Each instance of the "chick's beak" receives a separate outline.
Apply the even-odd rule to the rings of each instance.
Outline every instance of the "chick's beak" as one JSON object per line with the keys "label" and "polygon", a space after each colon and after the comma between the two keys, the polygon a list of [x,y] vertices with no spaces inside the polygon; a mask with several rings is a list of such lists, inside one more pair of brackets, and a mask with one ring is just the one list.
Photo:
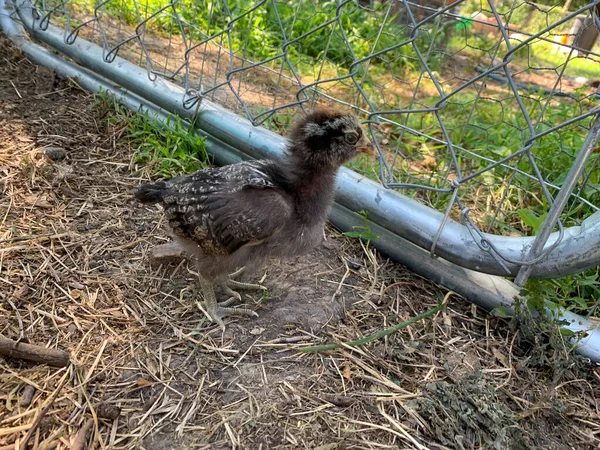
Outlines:
{"label": "chick's beak", "polygon": [[357,145],[357,148],[358,152],[366,154],[370,156],[375,156],[376,152],[376,151],[372,143],[364,136],[360,139],[360,140]]}

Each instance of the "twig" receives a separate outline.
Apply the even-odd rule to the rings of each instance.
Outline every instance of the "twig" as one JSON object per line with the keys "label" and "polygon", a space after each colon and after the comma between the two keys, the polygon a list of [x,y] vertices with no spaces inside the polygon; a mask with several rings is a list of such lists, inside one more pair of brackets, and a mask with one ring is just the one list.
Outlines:
{"label": "twig", "polygon": [[343,347],[344,345],[349,346],[360,346],[384,337],[410,325],[428,317],[432,316],[444,308],[446,302],[442,302],[440,305],[408,320],[401,323],[380,331],[364,338],[347,342],[343,344],[339,343],[326,344],[301,348],[298,350],[305,352],[315,352],[331,350]]}
{"label": "twig", "polygon": [[24,335],[24,331],[23,322],[18,310],[15,304],[9,299],[7,299],[7,301],[14,311],[18,322],[19,330],[19,337],[17,341],[16,342],[18,343],[23,339]]}
{"label": "twig", "polygon": [[45,416],[51,407],[58,394],[62,389],[68,379],[69,372],[67,371],[64,375],[58,386],[48,399],[47,398],[46,404],[41,410],[35,419],[32,426],[26,435],[21,443],[21,448],[26,448],[27,443],[40,424],[42,420]]}
{"label": "twig", "polygon": [[94,418],[89,418],[80,429],[76,435],[71,446],[71,450],[84,450],[88,436],[90,431],[94,425]]}
{"label": "twig", "polygon": [[56,367],[66,367],[69,363],[70,357],[70,353],[60,350],[47,348],[36,345],[21,343],[18,342],[0,335],[0,355],[23,359],[40,363],[44,363]]}
{"label": "twig", "polygon": [[14,89],[20,99],[24,98],[22,96],[15,85],[12,80],[8,80],[10,81],[10,83]]}
{"label": "twig", "polygon": [[278,344],[295,343],[310,340],[313,338],[310,336],[292,336],[290,337],[280,337],[272,340],[267,343],[270,344]]}
{"label": "twig", "polygon": [[22,394],[22,398],[20,404],[21,407],[26,407],[30,406],[36,391],[36,388],[33,386],[28,384],[24,389]]}

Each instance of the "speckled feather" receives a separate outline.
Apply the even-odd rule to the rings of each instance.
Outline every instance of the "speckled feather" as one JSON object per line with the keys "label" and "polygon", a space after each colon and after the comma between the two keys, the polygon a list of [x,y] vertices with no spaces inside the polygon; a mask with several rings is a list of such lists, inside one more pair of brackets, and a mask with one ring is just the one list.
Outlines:
{"label": "speckled feather", "polygon": [[[284,192],[277,187],[270,178],[267,172],[272,161],[254,161],[241,163],[221,168],[203,170],[188,176],[177,177],[166,183],[162,199],[167,219],[175,234],[196,241],[206,255],[220,255],[231,254],[244,245],[251,245],[275,234],[291,214],[289,200]],[[262,211],[261,204],[269,204],[271,211]]]}

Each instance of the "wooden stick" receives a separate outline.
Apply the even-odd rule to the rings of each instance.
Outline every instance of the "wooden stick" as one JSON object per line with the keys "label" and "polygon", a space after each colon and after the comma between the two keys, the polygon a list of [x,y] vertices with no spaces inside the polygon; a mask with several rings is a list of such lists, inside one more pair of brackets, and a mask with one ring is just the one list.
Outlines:
{"label": "wooden stick", "polygon": [[24,389],[22,394],[22,398],[20,404],[20,406],[25,408],[31,405],[32,402],[36,391],[36,388],[33,386],[28,384]]}
{"label": "wooden stick", "polygon": [[90,431],[94,425],[94,420],[91,418],[85,422],[76,435],[71,446],[71,450],[83,450],[86,444],[88,435]]}
{"label": "wooden stick", "polygon": [[39,426],[42,420],[45,416],[51,407],[54,401],[63,387],[66,383],[68,379],[69,372],[67,371],[63,376],[56,389],[55,390],[46,401],[43,407],[35,418],[32,426],[27,433],[23,439],[20,444],[21,448],[25,449],[29,440],[30,440],[33,434]]}
{"label": "wooden stick", "polygon": [[40,363],[44,363],[56,367],[66,367],[69,363],[70,357],[69,353],[61,350],[51,349],[31,344],[19,343],[13,340],[0,335],[0,356],[9,356],[14,358],[23,359]]}

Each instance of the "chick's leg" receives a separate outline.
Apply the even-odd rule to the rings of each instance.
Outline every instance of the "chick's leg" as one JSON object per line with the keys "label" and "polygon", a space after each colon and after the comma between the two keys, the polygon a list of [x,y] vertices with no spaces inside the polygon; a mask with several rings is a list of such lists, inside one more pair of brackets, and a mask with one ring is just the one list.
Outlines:
{"label": "chick's leg", "polygon": [[200,287],[204,300],[204,304],[198,303],[198,305],[202,311],[206,313],[210,320],[219,325],[224,329],[225,327],[222,319],[229,315],[237,315],[251,317],[258,317],[257,313],[249,309],[243,308],[237,308],[227,307],[231,302],[229,300],[220,304],[216,300],[213,283],[206,279],[200,274],[198,274]]}
{"label": "chick's leg", "polygon": [[228,305],[232,303],[241,301],[241,295],[232,288],[235,288],[242,290],[259,290],[266,291],[267,288],[259,284],[246,283],[237,281],[234,278],[240,275],[244,272],[245,268],[246,267],[242,267],[229,275],[228,279],[221,283],[222,290],[231,297],[225,302]]}

